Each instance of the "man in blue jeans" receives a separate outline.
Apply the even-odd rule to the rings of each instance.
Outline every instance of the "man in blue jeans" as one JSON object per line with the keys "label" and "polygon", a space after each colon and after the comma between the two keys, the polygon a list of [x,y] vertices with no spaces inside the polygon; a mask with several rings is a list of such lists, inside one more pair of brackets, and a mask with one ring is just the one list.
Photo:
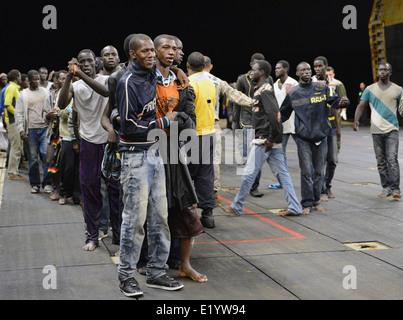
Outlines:
{"label": "man in blue jeans", "polygon": [[[46,163],[47,141],[47,134],[49,119],[58,115],[51,111],[50,106],[49,91],[39,86],[40,80],[39,72],[35,70],[28,71],[29,86],[26,90],[22,91],[18,98],[15,111],[16,123],[22,140],[28,144],[29,177],[31,188],[31,193],[38,193],[42,185],[46,193],[50,193],[54,189],[51,185],[51,181]],[[41,183],[39,160],[39,153],[42,157],[43,173],[43,178]]]}
{"label": "man in blue jeans", "polygon": [[[328,105],[334,108],[339,108],[343,106],[347,106],[350,101],[346,98],[338,97],[326,84],[319,82],[312,82],[311,78],[312,74],[311,66],[306,62],[300,62],[297,67],[297,75],[299,78],[299,85],[293,87],[289,90],[280,110],[283,123],[291,116],[293,111],[295,111],[295,129],[297,137],[296,141],[298,150],[298,155],[301,174],[301,190],[303,214],[310,214],[312,207],[319,211],[324,211],[324,209],[320,204],[320,199],[324,178],[324,170],[327,151],[327,138],[331,132],[331,126],[329,122],[329,109]],[[312,167],[314,172],[312,177]]]}
{"label": "man in blue jeans", "polygon": [[246,174],[243,176],[240,189],[231,206],[220,206],[225,212],[236,215],[241,215],[246,199],[246,197],[265,161],[267,161],[274,175],[283,186],[286,199],[288,205],[288,209],[278,215],[287,216],[297,216],[302,213],[302,209],[294,190],[293,184],[288,171],[282,147],[282,141],[283,129],[280,120],[279,108],[275,97],[273,88],[269,82],[268,77],[271,71],[271,66],[267,61],[261,60],[253,63],[251,75],[253,79],[257,84],[254,96],[254,106],[252,109],[252,118],[255,131],[255,138],[252,142],[252,146],[250,154],[248,158],[245,170]]}
{"label": "man in blue jeans", "polygon": [[122,155],[121,181],[124,207],[122,214],[122,219],[120,249],[120,264],[118,268],[118,276],[120,283],[120,289],[126,296],[135,297],[143,294],[135,277],[137,263],[139,259],[145,233],[144,224],[147,219],[147,233],[149,261],[147,265],[146,278],[146,286],[172,291],[181,289],[183,285],[168,276],[166,272],[170,246],[170,231],[168,225],[168,211],[164,165],[158,149],[154,146],[158,139],[148,138],[151,130],[168,128],[171,121],[175,120],[176,112],[167,112],[165,117],[157,118],[156,114],[157,78],[155,63],[155,50],[153,42],[148,35],[136,34],[130,41],[130,56],[134,59],[130,68],[119,81],[116,90],[116,101],[120,117],[120,135],[119,151]]}
{"label": "man in blue jeans", "polygon": [[400,169],[398,159],[399,137],[399,123],[397,115],[398,110],[403,116],[403,92],[401,87],[391,82],[390,77],[392,74],[392,66],[388,63],[381,63],[378,68],[378,73],[379,81],[367,87],[361,97],[361,101],[357,107],[355,115],[354,130],[358,132],[359,126],[359,120],[365,108],[369,105],[371,109],[371,126],[370,130],[373,138],[374,149],[377,162],[377,165],[383,191],[377,197],[384,198],[391,196],[395,199],[401,199],[400,188]]}

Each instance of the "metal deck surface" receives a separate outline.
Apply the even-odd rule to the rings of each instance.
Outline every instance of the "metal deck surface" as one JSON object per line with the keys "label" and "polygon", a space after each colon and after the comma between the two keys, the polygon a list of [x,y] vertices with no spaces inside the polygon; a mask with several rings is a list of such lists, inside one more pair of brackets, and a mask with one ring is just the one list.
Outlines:
{"label": "metal deck surface", "polygon": [[[280,300],[397,300],[403,299],[403,201],[377,198],[381,190],[369,127],[362,127],[357,134],[347,123],[342,129],[342,144],[332,190],[336,197],[323,204],[325,212],[312,211],[311,215],[296,217],[279,217],[275,215],[276,210],[286,208],[285,196],[282,189],[271,190],[266,188],[276,181],[268,165],[264,165],[260,189],[265,194],[261,199],[248,196],[244,213],[239,217],[230,216],[219,208],[215,208],[216,229],[206,229],[206,233],[196,238],[192,249],[191,262],[194,268],[208,276],[209,282],[201,284],[177,276],[177,271],[171,269],[167,272],[184,284],[184,288],[176,293],[145,287],[145,276],[138,275],[137,279],[144,293],[142,300],[164,301],[175,300],[225,300],[229,301]],[[45,193],[31,195],[28,181],[9,181],[3,168],[0,174],[2,192],[0,220],[0,300],[131,300],[119,292],[116,265],[111,257],[118,249],[109,238],[105,238],[96,251],[89,253],[81,250],[85,240],[82,207],[71,204],[61,206],[56,202],[52,202]],[[222,164],[221,169],[222,189],[219,193],[222,204],[231,203],[240,185],[241,176],[235,175],[239,166]],[[300,178],[295,142],[290,138],[288,149],[289,170],[299,199],[300,195]],[[387,249],[356,250],[345,243],[375,241],[387,246]],[[56,288],[46,288],[47,277],[46,266],[55,266]],[[402,165],[403,153],[401,144],[399,154]]]}

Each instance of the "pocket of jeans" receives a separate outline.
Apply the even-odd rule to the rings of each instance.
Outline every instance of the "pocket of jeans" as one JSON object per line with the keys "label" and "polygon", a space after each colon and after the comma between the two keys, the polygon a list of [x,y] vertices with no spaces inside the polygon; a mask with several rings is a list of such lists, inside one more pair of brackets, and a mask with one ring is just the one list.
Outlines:
{"label": "pocket of jeans", "polygon": [[137,153],[127,158],[126,157],[127,162],[127,166],[133,169],[141,167],[144,163],[144,154],[142,151],[141,153]]}

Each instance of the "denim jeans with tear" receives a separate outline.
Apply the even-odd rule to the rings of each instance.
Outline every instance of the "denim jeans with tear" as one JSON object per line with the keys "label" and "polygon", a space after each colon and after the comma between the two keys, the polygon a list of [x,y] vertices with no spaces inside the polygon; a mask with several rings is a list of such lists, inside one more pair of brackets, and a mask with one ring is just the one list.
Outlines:
{"label": "denim jeans with tear", "polygon": [[165,274],[168,268],[167,261],[170,249],[170,232],[167,221],[168,215],[168,211],[164,165],[158,150],[150,150],[146,151],[124,152],[122,158],[121,183],[123,191],[123,199],[124,207],[122,215],[121,237],[120,244],[120,264],[118,267],[118,277],[120,281],[124,281],[130,278],[134,277],[141,250],[143,243],[145,232],[143,227],[147,220],[147,233],[149,261],[147,264],[147,279],[153,280]]}

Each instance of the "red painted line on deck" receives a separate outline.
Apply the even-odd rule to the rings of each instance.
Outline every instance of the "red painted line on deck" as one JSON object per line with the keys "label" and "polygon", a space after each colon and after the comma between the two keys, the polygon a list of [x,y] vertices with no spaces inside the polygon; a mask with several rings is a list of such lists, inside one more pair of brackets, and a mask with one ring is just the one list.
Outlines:
{"label": "red painted line on deck", "polygon": [[[266,239],[261,239],[239,240],[223,241],[203,242],[196,242],[193,244],[219,244],[242,243],[265,242],[271,241],[288,240],[305,239],[308,238],[281,225],[246,208],[244,208],[243,211],[255,217],[260,220],[269,224],[283,231],[292,235],[293,237],[276,238]],[[233,203],[224,197],[218,196],[218,199],[227,203],[231,205]]]}

